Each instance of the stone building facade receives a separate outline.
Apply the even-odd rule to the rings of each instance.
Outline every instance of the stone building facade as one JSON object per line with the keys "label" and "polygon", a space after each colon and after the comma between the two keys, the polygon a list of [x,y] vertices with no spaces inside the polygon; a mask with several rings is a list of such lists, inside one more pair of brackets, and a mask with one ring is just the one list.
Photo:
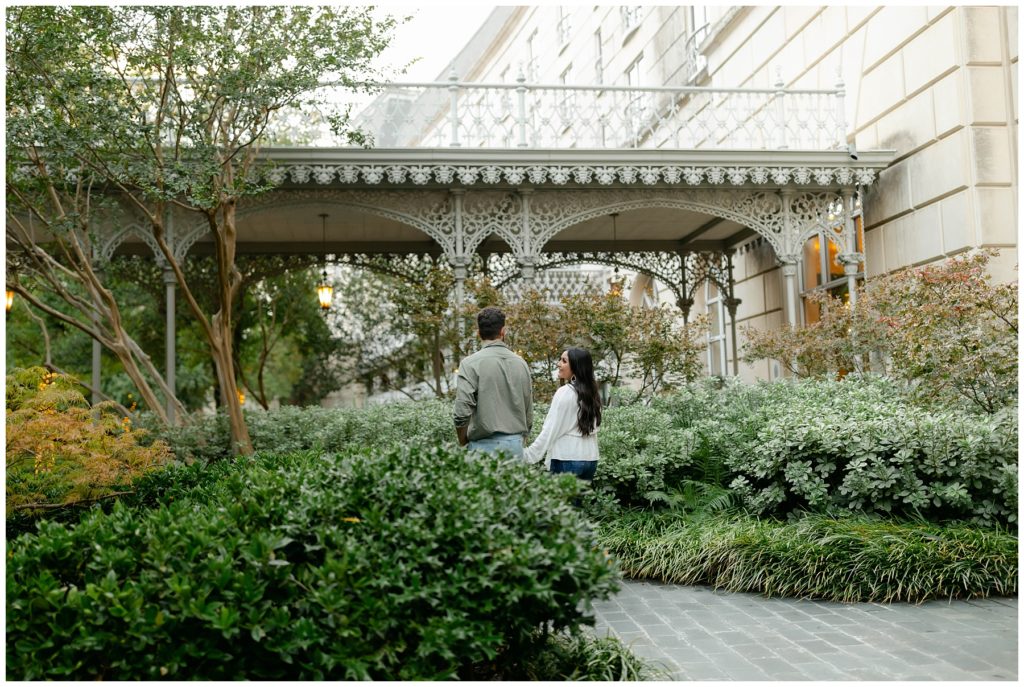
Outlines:
{"label": "stone building facade", "polygon": [[[722,88],[845,88],[846,134],[851,156],[867,150],[896,150],[895,160],[862,195],[863,212],[857,223],[864,260],[858,276],[866,279],[906,267],[924,264],[979,247],[1000,248],[1001,257],[993,267],[997,279],[1016,280],[1018,208],[1017,125],[1017,8],[1013,6],[755,6],[585,6],[499,7],[453,63],[463,81],[512,82],[521,71],[528,83],[634,86],[707,86]],[[740,346],[743,327],[774,328],[785,322],[782,274],[772,249],[756,236],[734,247]],[[847,287],[835,244],[823,235],[806,241],[801,276],[801,294],[828,288],[840,295]],[[696,312],[707,312],[714,322],[709,349],[709,372],[728,374],[732,352],[720,294],[710,284],[697,294]],[[740,376],[747,379],[777,377],[778,365],[740,365]],[[802,321],[812,321],[816,314],[803,307]]]}

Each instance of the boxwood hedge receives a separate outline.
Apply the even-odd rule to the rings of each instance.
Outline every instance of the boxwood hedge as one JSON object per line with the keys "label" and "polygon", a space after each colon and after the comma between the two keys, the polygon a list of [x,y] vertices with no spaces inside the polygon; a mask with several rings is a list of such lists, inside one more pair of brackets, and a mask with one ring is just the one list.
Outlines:
{"label": "boxwood hedge", "polygon": [[617,574],[571,501],[579,487],[571,477],[553,479],[525,465],[476,458],[461,451],[415,447],[336,455],[311,452],[270,467],[253,464],[201,489],[201,498],[179,498],[162,507],[134,509],[119,504],[108,514],[93,512],[72,528],[51,522],[7,545],[7,679],[440,679],[514,672],[538,627],[553,631],[579,627],[592,600],[606,597],[615,589]]}

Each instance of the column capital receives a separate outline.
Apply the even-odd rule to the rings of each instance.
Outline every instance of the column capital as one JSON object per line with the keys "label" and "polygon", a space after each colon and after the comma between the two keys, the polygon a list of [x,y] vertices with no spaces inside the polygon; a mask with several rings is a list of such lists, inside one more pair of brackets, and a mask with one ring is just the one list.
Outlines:
{"label": "column capital", "polygon": [[535,266],[538,260],[538,256],[534,255],[525,255],[521,256],[517,256],[516,260],[519,266],[523,279],[532,280],[535,275],[536,268]]}
{"label": "column capital", "polygon": [[680,309],[684,315],[684,319],[688,319],[690,312],[695,301],[691,298],[681,298],[677,300],[677,305]]}
{"label": "column capital", "polygon": [[[864,262],[864,254],[860,252],[848,252],[846,253],[839,253],[836,257],[837,262],[844,265],[847,268],[854,267],[854,273],[856,272],[860,262]],[[848,268],[846,273],[849,273]]]}
{"label": "column capital", "polygon": [[471,262],[471,257],[464,255],[457,255],[455,256],[447,256],[447,259],[453,270],[454,276],[457,281],[462,281],[466,279],[468,275],[468,268]]}
{"label": "column capital", "polygon": [[798,266],[796,262],[780,261],[782,262],[781,269],[782,267],[782,272],[785,277],[792,277],[796,276]]}

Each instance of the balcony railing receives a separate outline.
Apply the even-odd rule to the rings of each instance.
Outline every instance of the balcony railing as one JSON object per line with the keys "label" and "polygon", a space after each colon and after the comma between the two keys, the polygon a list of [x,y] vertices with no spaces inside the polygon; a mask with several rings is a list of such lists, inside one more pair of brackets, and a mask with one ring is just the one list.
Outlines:
{"label": "balcony railing", "polygon": [[522,78],[514,84],[460,82],[454,77],[447,82],[393,83],[384,86],[378,96],[352,120],[373,147],[384,148],[459,147],[466,148],[609,148],[620,149],[665,148],[689,149],[826,150],[846,147],[843,85],[838,83],[836,89],[785,89],[780,81],[774,89],[671,87],[582,86],[527,84]]}

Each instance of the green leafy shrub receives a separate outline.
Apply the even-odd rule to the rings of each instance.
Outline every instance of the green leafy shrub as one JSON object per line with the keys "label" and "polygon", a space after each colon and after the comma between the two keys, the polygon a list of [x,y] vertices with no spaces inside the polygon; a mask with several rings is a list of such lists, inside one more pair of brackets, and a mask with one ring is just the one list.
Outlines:
{"label": "green leafy shrub", "polygon": [[628,577],[656,579],[675,584],[706,584],[734,591],[757,592],[770,596],[822,598],[837,601],[916,602],[936,598],[967,598],[992,595],[1015,596],[1018,576],[1018,539],[1006,532],[969,527],[903,523],[857,516],[835,519],[812,515],[790,523],[729,515],[690,521],[668,513],[634,513],[602,523],[598,537]]}
{"label": "green leafy shrub", "polygon": [[[285,406],[272,411],[245,411],[245,417],[256,452],[282,454],[316,449],[339,451],[351,446],[383,447],[401,444],[438,445],[455,446],[455,436],[450,402],[435,400],[383,404],[360,409]],[[221,413],[195,416],[189,426],[164,428],[150,425],[153,435],[166,441],[173,449],[178,461],[208,463],[232,457],[227,418]]]}
{"label": "green leafy shrub", "polygon": [[143,432],[132,430],[130,420],[117,414],[109,403],[90,408],[73,378],[36,367],[14,371],[7,376],[6,459],[6,503],[8,518],[21,526],[42,513],[53,513],[113,496],[128,489],[135,479],[170,460],[170,453],[162,441],[143,447],[137,442]]}
{"label": "green leafy shrub", "polygon": [[838,509],[857,512],[922,517],[934,521],[967,520],[984,525],[1015,522],[1017,506],[1017,428],[1015,412],[981,416],[957,411],[929,411],[909,403],[885,382],[852,378],[841,382],[807,381],[792,384],[775,383],[758,408],[733,430],[727,441],[726,464],[736,476],[731,485],[749,509],[758,514],[780,515],[803,509],[820,512]]}
{"label": "green leafy shrub", "polygon": [[276,470],[256,464],[217,483],[204,500],[184,499],[155,510],[134,510],[117,503],[110,514],[92,513],[72,529],[51,522],[7,545],[7,678],[12,679],[434,679],[478,675],[489,665],[520,673],[539,626],[555,631],[577,628],[590,601],[613,592],[617,575],[577,511],[568,504],[579,488],[574,478],[553,479],[519,463],[475,460],[463,452],[416,447],[328,456],[311,452]]}
{"label": "green leafy shrub", "polygon": [[694,442],[692,431],[673,428],[670,415],[640,404],[606,408],[598,436],[600,459],[593,485],[595,489],[609,491],[621,505],[645,505],[666,500],[670,486],[679,482],[688,474]]}

